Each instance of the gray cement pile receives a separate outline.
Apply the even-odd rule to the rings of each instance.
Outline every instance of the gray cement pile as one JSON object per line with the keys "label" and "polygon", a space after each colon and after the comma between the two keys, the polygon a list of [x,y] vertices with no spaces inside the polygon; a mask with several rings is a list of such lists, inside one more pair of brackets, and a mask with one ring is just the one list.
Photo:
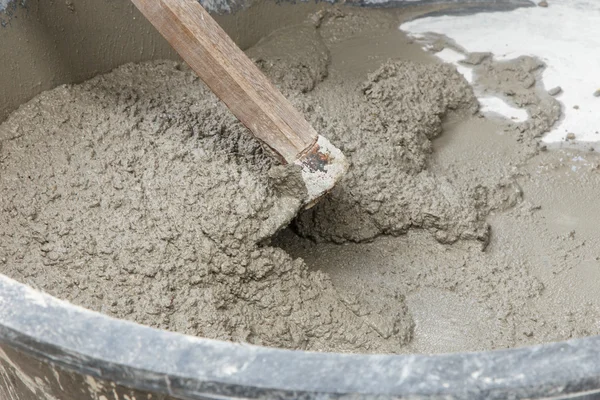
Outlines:
{"label": "gray cement pile", "polygon": [[[348,10],[326,7],[302,24],[274,32],[247,53],[307,117],[316,129],[345,151],[352,168],[339,186],[313,209],[299,213],[304,190],[297,170],[278,165],[186,66],[170,60],[127,65],[78,85],[64,85],[40,95],[11,115],[0,127],[0,272],[56,296],[100,312],[151,326],[206,337],[295,349],[350,352],[433,352],[491,349],[566,338],[596,332],[597,302],[579,299],[557,306],[557,297],[544,295],[550,281],[559,273],[541,274],[535,265],[557,262],[568,271],[568,253],[587,258],[589,246],[575,246],[575,235],[559,236],[566,243],[546,251],[532,251],[555,234],[544,230],[539,205],[526,199],[524,186],[546,188],[543,178],[526,181],[539,161],[561,168],[560,158],[539,151],[536,139],[558,117],[557,106],[532,84],[517,93],[516,99],[544,118],[534,118],[524,125],[482,119],[471,87],[453,67],[436,62],[398,31],[399,12]],[[536,80],[535,69],[522,59],[513,67],[490,64],[480,70],[481,83],[491,91],[506,90],[501,81],[518,82],[511,74]]]}

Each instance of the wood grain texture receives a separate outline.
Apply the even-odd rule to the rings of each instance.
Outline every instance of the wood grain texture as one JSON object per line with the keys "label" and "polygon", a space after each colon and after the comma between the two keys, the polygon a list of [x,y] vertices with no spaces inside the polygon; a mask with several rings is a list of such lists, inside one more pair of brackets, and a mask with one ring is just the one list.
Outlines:
{"label": "wood grain texture", "polygon": [[260,140],[272,149],[287,163],[292,163],[315,144],[318,134],[304,118],[229,37],[196,0],[132,0],[137,7],[217,96],[222,100],[239,120]]}

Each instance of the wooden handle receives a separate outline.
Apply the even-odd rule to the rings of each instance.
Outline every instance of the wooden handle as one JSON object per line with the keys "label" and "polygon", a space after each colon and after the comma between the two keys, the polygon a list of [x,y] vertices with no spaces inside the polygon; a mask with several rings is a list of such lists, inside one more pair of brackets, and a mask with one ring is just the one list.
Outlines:
{"label": "wooden handle", "polygon": [[249,128],[255,136],[271,148],[288,163],[292,163],[309,150],[317,142],[318,134],[297,110],[291,104],[269,81],[250,59],[237,46],[196,0],[132,0],[137,7],[199,76],[245,126]]}

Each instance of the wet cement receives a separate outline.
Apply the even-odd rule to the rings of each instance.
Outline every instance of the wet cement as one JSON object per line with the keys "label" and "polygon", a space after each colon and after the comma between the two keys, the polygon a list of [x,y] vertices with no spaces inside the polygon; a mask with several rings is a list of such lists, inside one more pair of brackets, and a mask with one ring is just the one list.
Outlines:
{"label": "wet cement", "polygon": [[[396,28],[403,17],[400,12],[333,8],[320,11],[303,24],[283,29],[263,39],[247,52],[321,133],[340,146],[351,162],[351,170],[329,197],[291,222],[291,228],[279,231],[298,211],[303,194],[295,172],[276,164],[185,65],[169,61],[127,65],[79,85],[62,86],[41,95],[20,108],[0,128],[0,271],[39,289],[106,314],[188,334],[281,347],[325,351],[372,352],[441,352],[503,348],[597,333],[600,298],[595,292],[599,278],[593,220],[600,213],[589,201],[598,194],[597,156],[542,151],[532,126],[480,117],[472,87],[450,66],[439,63]],[[481,84],[493,91],[503,87],[493,84],[499,66],[492,65],[481,73]],[[527,87],[531,107],[540,106],[534,78],[534,84]]]}
{"label": "wet cement", "polygon": [[531,56],[523,56],[513,59],[501,61],[496,60],[493,54],[477,52],[470,53],[450,39],[443,35],[430,33],[423,36],[419,41],[427,46],[430,52],[435,54],[447,48],[465,56],[459,63],[472,69],[473,79],[472,86],[478,98],[491,96],[501,99],[513,107],[526,110],[529,117],[527,121],[520,123],[513,121],[502,121],[506,130],[511,129],[523,145],[520,152],[530,152],[524,156],[527,158],[534,155],[538,148],[539,138],[545,133],[551,130],[561,117],[561,105],[553,96],[557,94],[551,90],[546,92],[542,79],[542,74],[546,66],[543,61]]}

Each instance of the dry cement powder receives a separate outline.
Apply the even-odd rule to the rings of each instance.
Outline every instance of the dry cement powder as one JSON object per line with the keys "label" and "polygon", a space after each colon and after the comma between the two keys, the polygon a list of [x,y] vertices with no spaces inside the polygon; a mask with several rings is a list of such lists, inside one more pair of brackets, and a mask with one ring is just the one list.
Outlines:
{"label": "dry cement powder", "polygon": [[[298,213],[304,192],[297,170],[279,165],[186,66],[169,60],[127,65],[78,85],[64,85],[36,97],[10,116],[0,127],[0,271],[24,283],[90,309],[156,327],[204,337],[307,350],[362,352],[409,352],[415,329],[413,314],[426,311],[409,295],[419,288],[445,291],[441,298],[447,303],[462,293],[475,293],[493,306],[493,319],[525,318],[519,310],[544,289],[538,279],[512,260],[487,260],[482,252],[490,242],[489,212],[507,210],[522,201],[522,191],[508,168],[455,180],[450,172],[432,169],[433,140],[442,133],[445,119],[476,120],[477,102],[469,85],[450,65],[384,58],[366,72],[344,71],[331,54],[341,49],[339,37],[358,27],[377,27],[379,34],[396,32],[398,17],[391,13],[330,10],[318,13],[305,23],[277,31],[247,52],[305,115],[318,131],[340,146],[351,162],[351,170],[331,195],[293,221],[292,243],[309,239],[324,245],[327,252],[290,243],[288,252],[268,241]],[[343,259],[328,263],[328,255],[358,249],[337,244],[372,241],[383,234],[390,238],[411,232],[434,239],[418,251],[419,241],[414,243],[414,263],[429,254],[436,266],[424,263],[420,274],[397,267],[405,286],[383,290],[379,296],[334,282],[327,271],[344,263]],[[498,341],[484,343],[488,348],[518,344],[500,338],[504,335],[514,337],[515,321],[496,327]],[[316,269],[290,254],[302,246],[322,258]],[[389,266],[373,257],[364,264],[363,274]],[[291,231],[287,231],[275,241],[284,248]]]}

